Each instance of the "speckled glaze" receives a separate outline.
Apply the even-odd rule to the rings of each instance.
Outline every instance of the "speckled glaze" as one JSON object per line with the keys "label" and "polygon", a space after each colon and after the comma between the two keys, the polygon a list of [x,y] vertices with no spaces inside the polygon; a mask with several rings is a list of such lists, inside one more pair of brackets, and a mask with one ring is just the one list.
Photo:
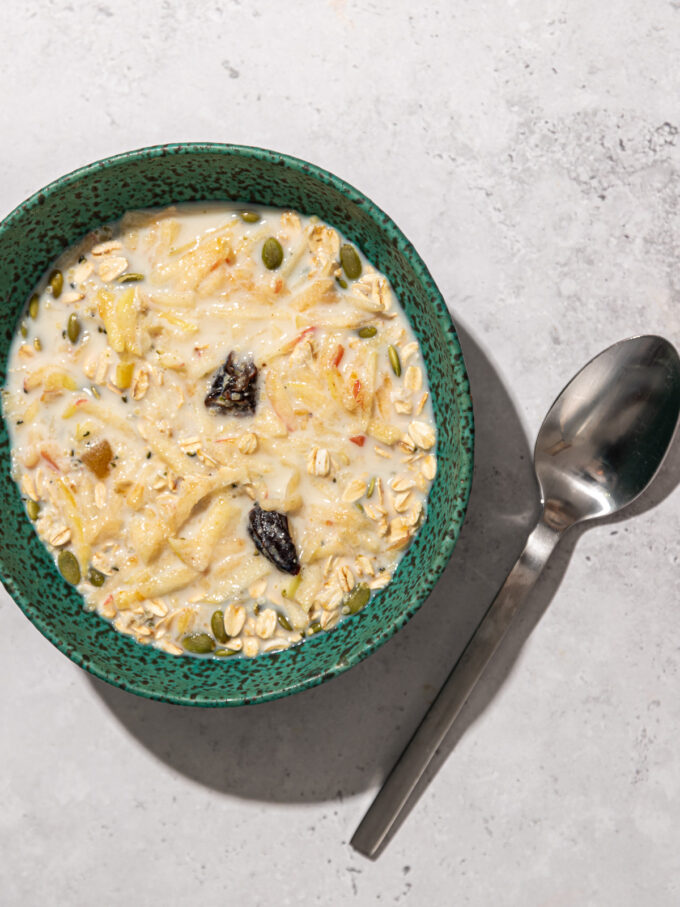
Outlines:
{"label": "speckled glaze", "polygon": [[316,214],[345,233],[390,280],[424,351],[437,425],[439,469],[429,497],[426,523],[404,556],[390,585],[376,595],[361,613],[291,649],[250,659],[210,660],[174,657],[117,633],[104,619],[83,610],[81,597],[61,577],[26,516],[20,494],[10,475],[9,439],[4,422],[0,434],[0,496],[3,508],[3,530],[0,542],[0,575],[8,591],[34,625],[74,662],[104,680],[142,696],[185,705],[232,706],[276,698],[313,686],[351,667],[372,652],[405,624],[427,597],[451,555],[464,520],[472,476],[473,448],[473,414],[466,372],[455,328],[439,291],[417,252],[388,216],[354,188],[328,172],[300,160],[266,150],[241,146],[190,143],[150,147],[102,160],[60,178],[19,206],[0,225],[0,303],[3,319],[0,358],[4,385],[9,346],[28,293],[52,260],[91,229],[121,216],[127,210],[191,200],[232,200],[293,208],[308,214]]}

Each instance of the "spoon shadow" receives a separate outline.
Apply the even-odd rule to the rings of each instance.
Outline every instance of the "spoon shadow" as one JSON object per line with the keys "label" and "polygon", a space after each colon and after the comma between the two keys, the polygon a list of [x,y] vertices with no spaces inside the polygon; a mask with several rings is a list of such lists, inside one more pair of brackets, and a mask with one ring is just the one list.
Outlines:
{"label": "spoon shadow", "polygon": [[[511,626],[489,665],[470,695],[459,716],[413,791],[407,804],[377,852],[371,858],[376,859],[387,848],[459,742],[492,701],[509,675],[525,643],[538,624],[557,591],[581,536],[593,527],[614,525],[642,514],[656,507],[680,485],[680,430],[676,431],[660,470],[642,495],[616,514],[572,527],[565,535],[544,569],[533,590],[523,603],[521,612]],[[405,748],[409,738],[405,738],[402,743]]]}
{"label": "spoon shadow", "polygon": [[[205,710],[169,705],[139,698],[90,677],[94,690],[128,732],[168,767],[218,792],[265,802],[317,802],[347,797],[381,783],[446,678],[522,548],[538,512],[538,495],[530,448],[516,409],[491,361],[460,322],[456,321],[474,395],[476,440],[475,475],[467,518],[452,558],[429,599],[405,628],[366,661],[327,684],[282,700],[231,710]],[[558,588],[580,534],[576,530],[562,543],[535,589],[521,620],[512,628],[490,670],[485,674],[411,801],[411,809],[460,738],[493,699],[510,672],[525,640],[548,606]],[[680,481],[680,451],[675,451],[675,480],[668,480],[665,468],[641,501],[627,509],[655,506]]]}

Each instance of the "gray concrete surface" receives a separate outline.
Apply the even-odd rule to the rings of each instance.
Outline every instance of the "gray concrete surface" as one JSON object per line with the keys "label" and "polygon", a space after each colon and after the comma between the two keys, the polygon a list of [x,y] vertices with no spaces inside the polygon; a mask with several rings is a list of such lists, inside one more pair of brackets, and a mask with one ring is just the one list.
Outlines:
{"label": "gray concrete surface", "polygon": [[4,593],[0,599],[0,902],[9,907],[119,905],[521,905],[527,907],[674,905],[680,902],[680,611],[678,450],[633,519],[600,526],[566,542],[469,706],[405,824],[377,863],[366,862],[347,845],[353,829],[521,547],[536,504],[529,466],[532,439],[550,401],[573,372],[608,343],[637,332],[659,332],[680,343],[680,66],[680,2],[566,0],[429,3],[306,0],[279,3],[170,0],[9,3],[2,5],[0,210],[3,214],[43,184],[80,164],[126,149],[171,140],[216,140],[272,147],[313,161],[348,179],[393,216],[426,259],[461,328],[477,408],[479,460],[469,519],[445,578],[410,625],[368,661],[327,685],[280,702],[236,711],[204,713],[145,702],[94,681],[46,643]]}

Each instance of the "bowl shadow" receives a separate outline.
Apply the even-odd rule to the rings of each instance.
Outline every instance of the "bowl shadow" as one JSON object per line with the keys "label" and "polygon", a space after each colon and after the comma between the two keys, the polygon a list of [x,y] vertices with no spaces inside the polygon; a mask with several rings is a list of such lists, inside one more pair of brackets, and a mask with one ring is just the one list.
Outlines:
{"label": "bowl shadow", "polygon": [[326,684],[281,700],[235,709],[195,709],[145,700],[90,677],[93,688],[128,732],[169,767],[215,790],[261,801],[290,802],[321,801],[349,796],[373,786],[384,777],[466,643],[517,555],[537,513],[538,497],[529,445],[516,409],[494,367],[476,340],[457,322],[475,403],[475,473],[467,518],[451,560],[430,597],[406,627],[368,659]]}
{"label": "bowl shadow", "polygon": [[[382,782],[436,695],[521,550],[540,508],[529,443],[514,405],[488,356],[457,318],[457,324],[475,402],[476,453],[474,478],[467,518],[451,560],[429,598],[407,626],[368,659],[328,683],[284,699],[236,709],[197,709],[166,704],[140,698],[88,676],[95,691],[127,731],[168,767],[218,792],[265,802],[314,802],[343,799]],[[459,741],[494,698],[510,674],[523,645],[554,597],[580,536],[588,527],[583,525],[566,535],[419,785],[387,842],[391,839]],[[680,437],[677,433],[663,467],[646,493],[618,515],[589,525],[614,524],[655,507],[680,484]],[[569,376],[554,376],[556,393]]]}

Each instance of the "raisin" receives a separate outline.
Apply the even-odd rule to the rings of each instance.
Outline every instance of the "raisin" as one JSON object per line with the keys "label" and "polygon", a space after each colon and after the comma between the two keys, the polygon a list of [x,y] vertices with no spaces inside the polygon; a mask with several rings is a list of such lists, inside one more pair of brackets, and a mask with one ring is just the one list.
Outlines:
{"label": "raisin", "polygon": [[296,550],[290,534],[286,515],[275,511],[264,511],[256,501],[249,514],[249,523],[248,530],[257,549],[281,571],[296,575],[301,571]]}
{"label": "raisin", "polygon": [[104,439],[86,448],[81,455],[82,462],[99,478],[103,478],[107,475],[110,464],[113,458],[113,452],[108,441]]}
{"label": "raisin", "polygon": [[211,387],[203,402],[207,408],[223,414],[230,413],[237,415],[246,415],[255,413],[258,369],[251,359],[238,360],[233,350],[214,376]]}

